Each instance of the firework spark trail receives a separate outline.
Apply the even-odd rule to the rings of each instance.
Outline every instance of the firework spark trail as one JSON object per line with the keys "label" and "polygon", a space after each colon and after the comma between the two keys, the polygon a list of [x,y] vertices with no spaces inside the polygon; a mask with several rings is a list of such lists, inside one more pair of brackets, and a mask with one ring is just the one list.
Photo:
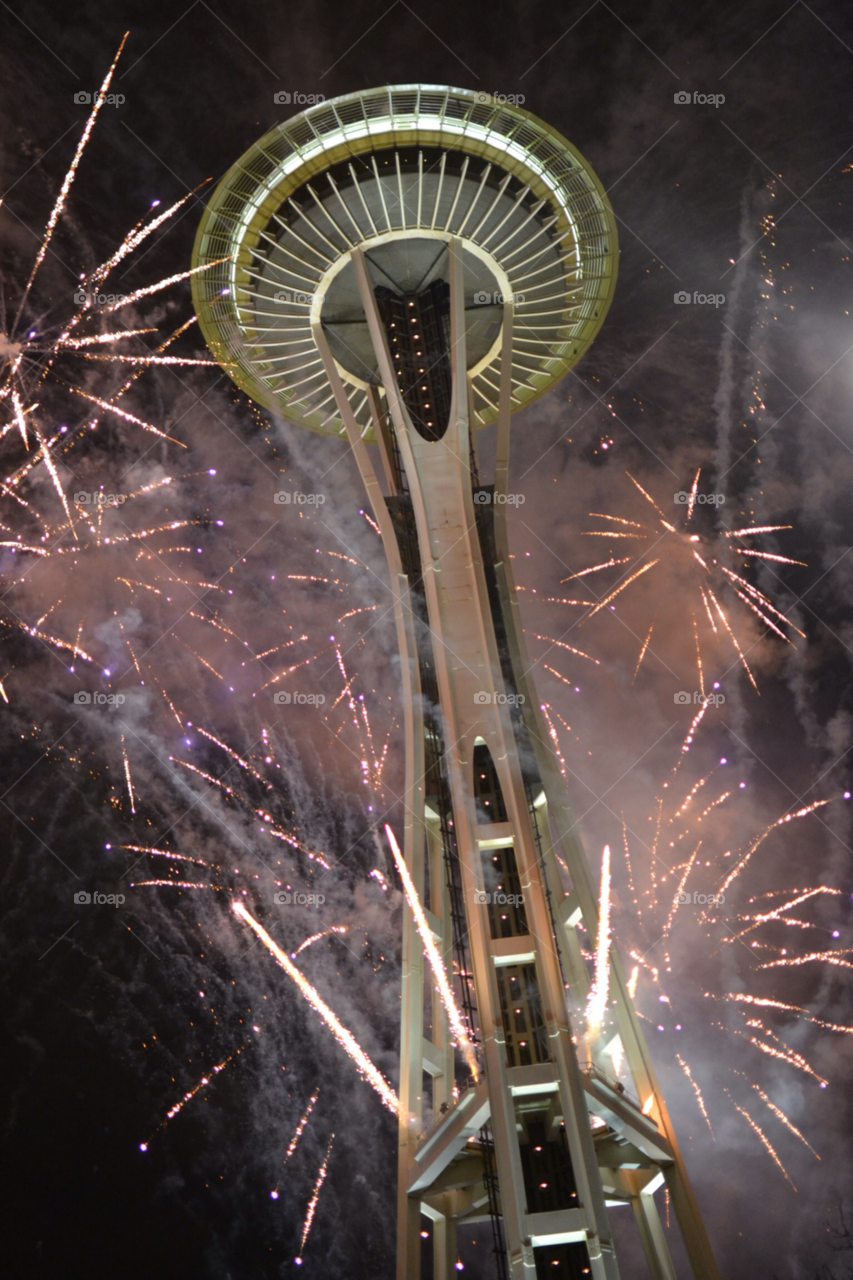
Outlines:
{"label": "firework spark trail", "polygon": [[[289,1160],[294,1153],[311,1114],[319,1096],[319,1086],[310,1099],[305,1111],[299,1121],[293,1134],[283,1159],[282,1166],[286,1166]],[[280,1180],[269,1196],[273,1199],[279,1199]]]}
{"label": "firework spark trail", "polygon": [[558,639],[536,633],[530,633],[537,639],[547,642],[565,649],[576,655],[587,659],[600,666],[599,660],[584,652]]}
{"label": "firework spark trail", "polygon": [[621,815],[623,836],[623,846],[628,876],[628,883],[633,902],[637,910],[639,917],[641,909],[634,879],[633,868],[631,860],[628,839],[627,826],[623,815]]}
{"label": "firework spark trail", "polygon": [[699,680],[700,694],[703,699],[705,698],[704,667],[702,662],[701,651],[699,640],[698,627],[695,613],[692,618],[697,664],[697,669]]}
{"label": "firework spark trail", "polygon": [[210,359],[159,356],[153,353],[145,356],[141,356],[118,353],[103,354],[91,352],[80,352],[84,359],[103,361],[118,364],[123,363],[135,365],[195,365],[218,366],[218,361]]}
{"label": "firework spark trail", "polygon": [[701,813],[697,816],[696,823],[701,822],[715,809],[727,801],[733,795],[733,791],[726,791],[719,796]]}
{"label": "firework spark trail", "polygon": [[694,1092],[699,1109],[711,1133],[712,1137],[715,1141],[715,1136],[713,1130],[706,1108],[703,1096],[698,1084],[692,1074],[689,1064],[683,1059],[679,1053],[676,1053],[676,1057]]}
{"label": "firework spark trail", "polygon": [[378,868],[374,868],[369,872],[369,877],[375,879],[385,893],[389,890],[389,886],[382,872]]}
{"label": "firework spark trail", "polygon": [[290,953],[293,960],[304,950],[315,942],[320,940],[325,937],[337,934],[339,935],[348,932],[349,926],[345,926],[337,925],[323,930],[305,939],[294,952]]}
{"label": "firework spark trail", "polygon": [[557,733],[549,712],[549,704],[542,703],[540,707],[545,717],[549,733],[554,751],[559,763],[561,775],[567,779],[567,769],[566,762],[562,754]]}
{"label": "firework spark trail", "polygon": [[386,1107],[394,1114],[399,1114],[400,1105],[397,1096],[369,1058],[315,989],[241,902],[234,901],[231,910],[253,930],[332,1032],[338,1042],[355,1063],[358,1069],[379,1095]]}
{"label": "firework spark trail", "polygon": [[807,567],[806,562],[802,562],[788,557],[743,547],[737,549],[737,555],[742,555],[756,557],[776,562]]}
{"label": "firework spark trail", "polygon": [[722,536],[728,538],[767,533],[792,529],[793,525],[780,525],[772,526],[769,525],[765,526],[756,526],[733,530],[729,530],[723,531]]}
{"label": "firework spark trail", "polygon": [[129,762],[125,745],[125,739],[123,733],[121,736],[121,746],[124,768],[125,777],[128,791],[131,813],[135,815],[136,811],[135,804],[135,798]]}
{"label": "firework spark trail", "polygon": [[169,761],[180,765],[201,777],[212,785],[219,787],[224,793],[236,799],[241,800],[244,798],[221,780],[216,778],[190,763],[179,758],[169,756]]}
{"label": "firework spark trail", "polygon": [[629,563],[633,557],[630,556],[619,558],[612,558],[605,562],[590,567],[572,574],[565,578],[560,580],[561,584],[568,581],[586,576],[593,573],[622,564]]}
{"label": "firework spark trail", "polygon": [[732,581],[740,586],[755,599],[759,600],[764,608],[773,613],[794,631],[805,640],[807,636],[789,620],[786,615],[780,612],[764,594],[744,579],[726,567],[721,565],[722,572]]}
{"label": "firework spark trail", "polygon": [[68,194],[101,107],[106,99],[106,94],[129,33],[125,32],[113,61],[95,98],[93,107],[47,223],[45,234],[37,254],[28,280],[23,292],[16,320],[16,325],[21,315],[35,277],[45,257],[52,236],[65,205]]}
{"label": "firework spark trail", "polygon": [[649,629],[642,646],[639,655],[634,671],[632,679],[632,686],[635,681],[641,665],[649,646],[655,623],[653,622]]}
{"label": "firework spark trail", "polygon": [[334,650],[338,666],[344,681],[344,690],[334,706],[345,696],[358,733],[361,766],[363,783],[375,793],[382,794],[382,776],[390,742],[385,743],[381,754],[377,753],[365,701],[362,694],[357,699],[352,692],[352,678],[347,675],[340,647],[336,645]]}
{"label": "firework spark trail", "polygon": [[222,886],[210,884],[206,882],[189,882],[166,879],[153,879],[141,881],[130,882],[130,887],[141,887],[162,886],[192,889],[200,888],[203,889],[221,890]]}
{"label": "firework spark trail", "polygon": [[77,387],[70,387],[71,391],[90,401],[106,411],[116,415],[131,424],[139,426],[163,439],[176,444],[183,448],[187,447],[184,443],[172,437],[151,424],[144,421],[115,405]]}
{"label": "firework spark trail", "polygon": [[150,1143],[157,1132],[168,1124],[184,1107],[190,1101],[204,1088],[210,1084],[213,1077],[219,1073],[242,1052],[242,1047],[216,1065],[168,1111],[164,1119],[151,1136],[146,1142],[139,1144],[139,1149],[145,1153],[148,1149]]}
{"label": "firework spark trail", "polygon": [[654,507],[662,521],[666,523],[663,511],[661,509],[651,496],[628,471],[626,474],[645,499]]}
{"label": "firework spark trail", "polygon": [[[143,225],[139,224],[129,233],[114,254],[86,278],[85,282],[91,286],[100,285],[120,262],[140,245],[197,193],[210,179],[206,179],[171,206]],[[141,330],[140,334],[151,330]]]}
{"label": "firework spark trail", "polygon": [[725,941],[736,941],[768,921],[781,919],[782,913],[811,899],[822,894],[829,894],[833,896],[839,896],[842,891],[826,886],[820,886],[807,890],[805,890],[798,896],[771,911],[760,913],[754,916],[746,915],[741,918],[752,922],[746,928]]}
{"label": "firework spark trail", "polygon": [[306,1126],[311,1113],[318,1099],[320,1090],[318,1088],[312,1096],[295,1130],[284,1156],[283,1164],[285,1166],[295,1151],[301,1136]]}
{"label": "firework spark trail", "polygon": [[554,675],[559,680],[571,688],[574,687],[573,681],[567,678],[555,669],[546,663],[542,662],[543,669]]}
{"label": "firework spark trail", "polygon": [[749,679],[757,693],[759,692],[757,684],[740,646],[731,628],[722,608],[713,592],[708,587],[708,594],[724,627],[727,632],[745,670]]}
{"label": "firework spark trail", "polygon": [[469,1069],[475,1080],[479,1080],[480,1071],[475,1052],[461,1014],[456,1004],[443,962],[437,948],[406,863],[390,825],[386,824],[385,831],[403,887],[444,1005],[450,1025],[461,1048]]}
{"label": "firework spark trail", "polygon": [[801,1055],[784,1044],[776,1035],[757,1020],[752,1024],[760,1026],[765,1032],[783,1046],[781,1050],[775,1046],[737,1029],[733,1029],[733,1034],[743,1037],[764,1053],[800,1070],[816,1079],[823,1087],[827,1087],[828,1081],[817,1073]]}
{"label": "firework spark trail", "polygon": [[588,1032],[594,1036],[600,1031],[606,1010],[609,990],[609,960],[611,941],[610,919],[611,913],[611,873],[610,869],[611,855],[609,845],[605,845],[603,850],[599,907],[599,917],[596,944],[594,975],[587,1003],[587,1018]]}
{"label": "firework spark trail", "polygon": [[795,967],[809,962],[820,961],[844,968],[853,968],[853,963],[841,958],[844,954],[849,954],[853,949],[847,949],[843,951],[832,950],[828,951],[811,953],[804,956],[785,958],[762,963],[759,968],[764,969],[776,967]]}
{"label": "firework spark trail", "polygon": [[693,512],[695,506],[701,472],[701,468],[698,468],[691,489],[688,500],[687,519],[688,523],[691,520]]}
{"label": "firework spark trail", "polygon": [[784,1112],[775,1104],[770,1099],[766,1094],[758,1085],[753,1083],[752,1086],[769,1108],[786,1127],[810,1150],[818,1161],[822,1159],[795,1125],[790,1120]]}
{"label": "firework spark trail", "polygon": [[690,725],[686,736],[681,748],[681,753],[673,770],[673,775],[677,772],[683,762],[684,755],[689,751],[694,739],[697,730],[709,706],[709,702],[703,702],[698,713],[694,717]]}
{"label": "firework spark trail", "polygon": [[312,1195],[308,1205],[304,1222],[300,1247],[300,1255],[293,1260],[298,1265],[303,1264],[301,1255],[310,1232],[313,1222],[317,1205],[323,1184],[326,1178],[329,1160],[335,1135],[332,1133],[324,1159],[319,1169]]}
{"label": "firework spark trail", "polygon": [[673,898],[669,913],[664,926],[664,938],[668,934],[679,906],[683,900],[682,896],[685,885],[695,863],[702,841],[700,840],[686,865]]}
{"label": "firework spark trail", "polygon": [[603,519],[639,529],[644,529],[643,525],[637,522],[605,513],[590,512],[591,517]]}
{"label": "firework spark trail", "polygon": [[[108,304],[103,308],[103,312],[112,312],[137,301],[143,297],[148,296],[165,288],[172,284],[188,278],[202,271],[208,270],[226,261],[230,261],[233,255],[228,255],[222,258],[165,278],[152,285],[141,288],[126,296],[122,296],[120,301]],[[223,364],[230,363],[224,360]]]}
{"label": "firework spark trail", "polygon": [[268,790],[272,790],[272,784],[268,782],[259,771],[225,743],[200,726],[196,725],[197,731],[224,751],[241,767],[266,786]]}
{"label": "firework spark trail", "polygon": [[775,1150],[761,1128],[745,1109],[736,1103],[728,1089],[724,1089],[736,1110],[745,1118],[752,1129],[756,1134],[773,1160],[794,1190],[797,1190]]}
{"label": "firework spark trail", "polygon": [[644,564],[627,578],[616,588],[595,605],[587,616],[582,622],[586,621],[608,605],[611,601],[640,577],[658,564],[660,560],[656,559]]}
{"label": "firework spark trail", "polygon": [[795,812],[786,814],[772,823],[759,834],[730,872],[720,887],[719,892],[724,893],[736,877],[740,875],[756,851],[772,832],[772,831],[788,822],[807,816],[814,812],[819,808],[832,802],[828,799],[823,799],[806,806]]}
{"label": "firework spark trail", "polygon": [[716,770],[712,769],[710,772],[702,777],[690,788],[681,804],[675,811],[672,817],[668,819],[667,825],[672,825],[676,819],[683,817],[699,790],[704,787],[713,775]]}
{"label": "firework spark trail", "polygon": [[803,1014],[808,1021],[825,1028],[843,1034],[853,1034],[853,1026],[845,1024],[838,1024],[815,1017],[806,1008],[770,998],[756,997],[750,994],[738,992],[728,992],[720,996],[713,996],[714,999],[732,1000],[736,1002],[777,1009],[784,1012]]}
{"label": "firework spark trail", "polygon": [[738,587],[735,587],[735,592],[739,599],[759,618],[761,622],[775,633],[786,643],[795,648],[793,643],[776,624],[765,615]]}
{"label": "firework spark trail", "polygon": [[279,674],[275,676],[261,686],[260,692],[262,692],[272,685],[277,683],[291,674],[299,668],[310,664],[312,658],[308,658],[294,664]]}

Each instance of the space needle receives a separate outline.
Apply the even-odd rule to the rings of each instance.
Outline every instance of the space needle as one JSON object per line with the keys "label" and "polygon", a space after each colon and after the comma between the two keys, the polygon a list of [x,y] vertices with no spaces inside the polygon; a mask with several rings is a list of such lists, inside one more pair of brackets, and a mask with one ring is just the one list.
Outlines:
{"label": "space needle", "polygon": [[[695,1280],[720,1278],[615,946],[598,1022],[582,1028],[595,976],[587,957],[599,936],[599,901],[535,693],[519,615],[507,539],[511,414],[551,388],[583,356],[602,324],[615,288],[618,242],[612,209],[592,168],[564,137],[527,111],[479,92],[416,84],[371,89],[324,101],[268,131],[223,177],[204,214],[193,251],[195,308],[208,345],[237,384],[257,403],[312,431],[346,440],[359,469],[386,551],[400,653],[406,758],[403,857],[428,926],[454,987],[475,1058],[464,1059],[428,965],[411,906],[404,911],[399,1098],[397,1280],[418,1280],[429,1247],[434,1280],[455,1276],[458,1228],[490,1222],[498,1277],[615,1280],[619,1274],[609,1214],[632,1211],[652,1280],[675,1280],[676,1273],[657,1203],[666,1187]],[[496,424],[494,472],[488,481],[479,473],[476,437],[487,424]]]}

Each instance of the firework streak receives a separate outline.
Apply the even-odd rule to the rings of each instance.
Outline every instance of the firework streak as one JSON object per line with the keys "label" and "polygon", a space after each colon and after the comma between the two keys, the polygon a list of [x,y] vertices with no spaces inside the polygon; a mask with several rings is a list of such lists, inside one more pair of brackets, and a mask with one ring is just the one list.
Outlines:
{"label": "firework streak", "polygon": [[470,1071],[475,1080],[479,1080],[479,1068],[474,1050],[452,992],[446,971],[404,859],[390,825],[386,824],[385,831],[403,885],[407,900],[415,918],[416,925],[437,984],[452,1029],[457,1038]]}
{"label": "firework streak", "polygon": [[382,1075],[315,989],[241,902],[236,901],[231,904],[233,912],[250,927],[265,945],[304,996],[330,1029],[338,1042],[353,1060],[359,1070],[379,1095],[386,1107],[395,1114],[399,1114],[399,1100]]}
{"label": "firework streak", "polygon": [[293,1260],[298,1265],[302,1264],[301,1254],[310,1232],[323,1183],[327,1174],[328,1164],[334,1138],[332,1133],[324,1159],[318,1171],[317,1177],[311,1198],[307,1207],[306,1215],[303,1227],[300,1249],[300,1255]]}
{"label": "firework streak", "polygon": [[164,1119],[147,1141],[138,1145],[141,1151],[146,1152],[153,1137],[159,1130],[167,1125],[184,1107],[190,1101],[204,1088],[210,1084],[213,1077],[221,1072],[242,1051],[242,1047],[216,1065],[168,1111]]}

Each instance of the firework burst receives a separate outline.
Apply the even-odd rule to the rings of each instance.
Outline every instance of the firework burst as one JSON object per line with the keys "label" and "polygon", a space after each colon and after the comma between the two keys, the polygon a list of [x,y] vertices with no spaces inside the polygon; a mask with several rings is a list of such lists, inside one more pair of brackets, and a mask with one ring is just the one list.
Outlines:
{"label": "firework burst", "polygon": [[[623,594],[633,587],[632,596],[645,592],[643,611],[651,603],[652,616],[636,631],[639,647],[634,669],[635,680],[644,661],[655,655],[667,666],[674,660],[667,634],[672,625],[658,617],[662,574],[667,577],[667,595],[674,598],[682,615],[677,637],[692,636],[695,666],[701,696],[706,697],[706,673],[711,659],[722,666],[726,659],[741,667],[757,692],[756,678],[748,660],[757,621],[762,631],[792,645],[791,633],[805,638],[803,632],[747,576],[757,563],[767,567],[802,565],[801,561],[756,547],[753,539],[792,528],[788,525],[739,525],[733,528],[721,527],[721,515],[700,521],[698,512],[723,510],[699,490],[702,469],[696,471],[690,490],[676,495],[678,514],[670,519],[652,495],[627,472],[636,496],[645,504],[643,521],[592,511],[589,516],[605,526],[584,531],[587,537],[602,539],[612,549],[608,557],[561,580],[587,589],[604,574],[616,581],[593,599],[591,589],[582,596],[552,598],[550,602],[586,609],[580,624],[623,604]],[[636,604],[631,618],[638,616]]]}

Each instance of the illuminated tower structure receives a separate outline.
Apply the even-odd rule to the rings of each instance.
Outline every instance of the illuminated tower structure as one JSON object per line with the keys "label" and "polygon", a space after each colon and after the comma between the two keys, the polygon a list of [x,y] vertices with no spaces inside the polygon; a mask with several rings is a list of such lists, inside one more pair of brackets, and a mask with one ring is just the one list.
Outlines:
{"label": "illuminated tower structure", "polygon": [[[405,85],[358,92],[316,105],[268,132],[227,172],[210,201],[197,234],[193,265],[219,264],[192,277],[197,313],[208,344],[239,386],[259,403],[316,432],[347,439],[362,476],[387,554],[401,659],[406,758],[404,855],[477,1049],[476,1074],[461,1064],[408,907],[404,918],[398,1184],[397,1280],[420,1277],[425,1219],[430,1219],[434,1280],[454,1275],[457,1226],[491,1220],[499,1277],[618,1277],[608,1207],[632,1205],[652,1278],[676,1278],[654,1195],[666,1186],[696,1280],[717,1280],[717,1269],[615,948],[611,949],[608,1001],[600,1026],[583,1030],[592,977],[586,957],[598,937],[598,899],[537,702],[518,613],[506,535],[510,414],[548,389],[581,358],[601,324],[614,291],[617,261],[616,223],[603,189],[587,162],[562,136],[528,112],[480,93],[446,87]],[[496,423],[494,482],[482,484],[476,462],[475,429]]]}

